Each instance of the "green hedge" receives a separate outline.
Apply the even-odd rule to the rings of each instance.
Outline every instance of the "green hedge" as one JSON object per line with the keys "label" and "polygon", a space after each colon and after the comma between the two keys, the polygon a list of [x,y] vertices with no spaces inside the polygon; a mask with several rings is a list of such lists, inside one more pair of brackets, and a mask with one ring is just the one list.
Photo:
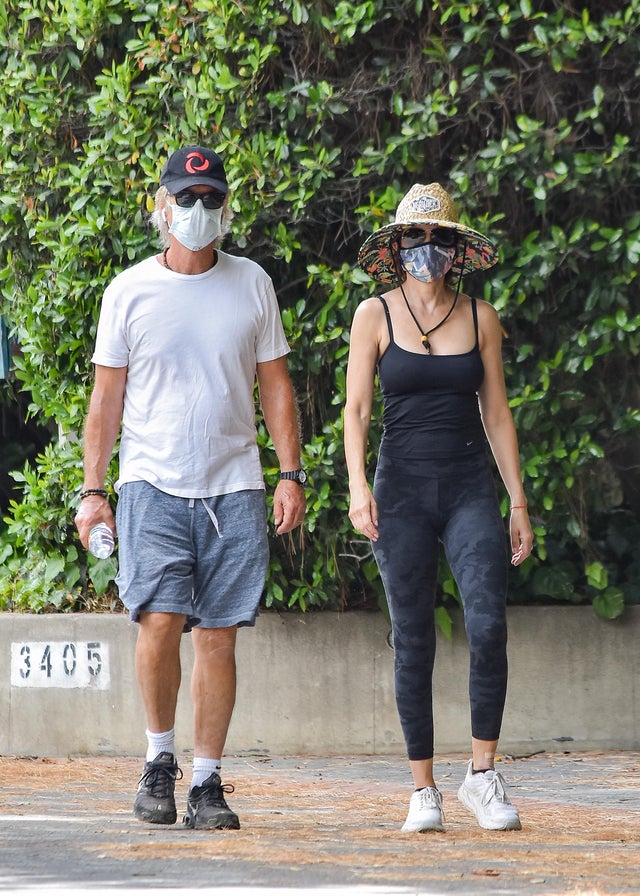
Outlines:
{"label": "green hedge", "polygon": [[[258,260],[274,278],[293,351],[290,366],[301,401],[306,461],[312,482],[306,530],[274,541],[265,604],[296,608],[366,606],[382,596],[371,552],[349,524],[341,421],[350,320],[355,308],[375,287],[353,264],[363,237],[386,221],[413,182],[440,181],[455,193],[467,222],[493,234],[501,244],[501,263],[486,274],[468,278],[465,289],[494,303],[506,328],[505,365],[537,541],[536,554],[512,575],[511,600],[593,602],[597,613],[613,618],[640,594],[640,489],[637,472],[640,462],[640,322],[637,275],[640,247],[637,66],[640,55],[640,1],[586,3],[476,0],[473,4],[397,0],[319,3],[294,0],[191,0],[168,5],[127,0],[10,0],[0,11],[0,222],[0,308],[21,347],[14,374],[29,400],[30,415],[59,434],[36,459],[14,474],[17,490],[0,531],[0,607],[81,610],[110,589],[116,561],[89,561],[74,537],[73,509],[81,479],[81,430],[91,386],[91,354],[102,289],[115,273],[157,249],[147,218],[161,165],[169,152],[185,142],[205,142],[222,152],[235,194],[233,236],[225,247]],[[260,436],[269,483],[276,483],[276,460],[262,426]],[[445,563],[441,570],[442,605],[457,595]]]}

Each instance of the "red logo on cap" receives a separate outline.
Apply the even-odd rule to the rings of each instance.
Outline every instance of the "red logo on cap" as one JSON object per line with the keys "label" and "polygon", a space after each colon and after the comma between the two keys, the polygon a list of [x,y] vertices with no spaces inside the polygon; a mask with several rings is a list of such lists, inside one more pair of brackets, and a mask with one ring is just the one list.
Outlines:
{"label": "red logo on cap", "polygon": [[207,170],[210,163],[200,152],[190,152],[187,157],[187,160],[185,166],[186,171],[190,174],[196,174]]}

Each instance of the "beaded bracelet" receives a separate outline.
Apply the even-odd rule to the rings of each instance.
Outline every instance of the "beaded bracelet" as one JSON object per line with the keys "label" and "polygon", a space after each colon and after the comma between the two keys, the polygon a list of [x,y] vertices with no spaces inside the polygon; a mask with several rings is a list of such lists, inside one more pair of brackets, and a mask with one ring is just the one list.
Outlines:
{"label": "beaded bracelet", "polygon": [[99,488],[92,488],[84,490],[80,493],[79,497],[80,501],[89,496],[95,495],[108,499],[108,493],[105,489]]}

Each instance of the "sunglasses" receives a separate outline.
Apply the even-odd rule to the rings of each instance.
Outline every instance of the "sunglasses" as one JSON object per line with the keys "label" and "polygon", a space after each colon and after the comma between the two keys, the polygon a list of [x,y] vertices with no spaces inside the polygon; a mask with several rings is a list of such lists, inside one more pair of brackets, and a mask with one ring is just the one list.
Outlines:
{"label": "sunglasses", "polygon": [[445,248],[451,248],[456,244],[457,238],[457,234],[455,230],[444,227],[432,227],[430,231],[429,240],[427,240],[427,232],[424,228],[418,227],[413,227],[403,231],[400,237],[400,245],[402,249],[410,249],[424,244],[428,241],[438,246]]}
{"label": "sunglasses", "polygon": [[205,209],[218,209],[222,207],[225,199],[225,194],[219,191],[214,190],[204,193],[198,193],[187,190],[183,190],[174,195],[176,205],[182,208],[193,208],[197,200],[201,200]]}

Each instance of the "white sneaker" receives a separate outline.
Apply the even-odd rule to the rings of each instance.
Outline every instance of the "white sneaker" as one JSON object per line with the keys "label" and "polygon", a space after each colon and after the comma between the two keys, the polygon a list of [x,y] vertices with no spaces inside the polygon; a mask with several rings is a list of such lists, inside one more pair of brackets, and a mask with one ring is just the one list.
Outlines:
{"label": "white sneaker", "polygon": [[429,830],[444,831],[443,823],[444,817],[442,806],[442,796],[436,787],[426,787],[414,792],[411,797],[407,818],[401,830],[405,832],[420,832]]}
{"label": "white sneaker", "polygon": [[505,784],[501,774],[493,769],[472,774],[472,759],[469,763],[465,779],[458,791],[458,800],[473,813],[482,828],[490,830],[521,830],[521,823],[517,810],[510,801],[506,793]]}

